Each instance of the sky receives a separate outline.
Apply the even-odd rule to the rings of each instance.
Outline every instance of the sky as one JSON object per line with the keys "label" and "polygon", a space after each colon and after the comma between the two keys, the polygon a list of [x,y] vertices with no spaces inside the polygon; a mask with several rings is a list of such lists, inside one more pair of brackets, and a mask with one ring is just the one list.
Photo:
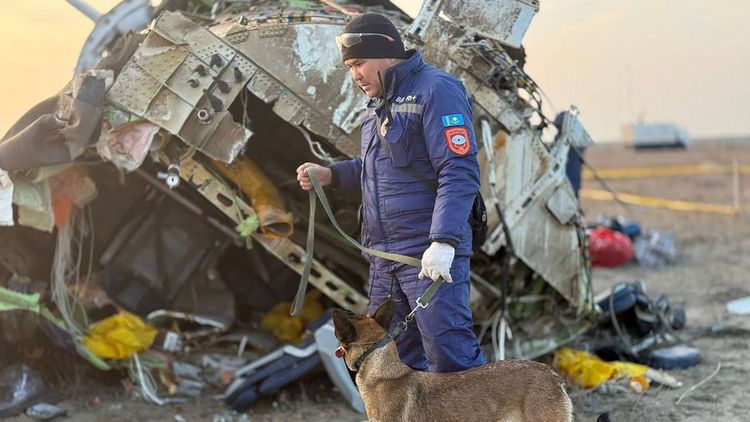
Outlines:
{"label": "sky", "polygon": [[[685,128],[693,138],[703,138],[750,135],[750,48],[750,0],[724,0],[718,3],[699,0],[541,0],[541,9],[532,22],[524,40],[527,56],[526,70],[544,90],[557,112],[574,103],[581,111],[581,119],[594,139],[601,142],[619,140],[622,125],[640,118],[646,121],[675,123]],[[59,91],[71,77],[80,49],[95,24],[63,0],[5,1],[0,16],[0,67],[2,71],[0,81],[0,135],[33,105]],[[413,14],[417,13],[421,2],[417,0],[394,0],[400,7]],[[105,13],[119,1],[113,0],[88,0],[98,10]]]}

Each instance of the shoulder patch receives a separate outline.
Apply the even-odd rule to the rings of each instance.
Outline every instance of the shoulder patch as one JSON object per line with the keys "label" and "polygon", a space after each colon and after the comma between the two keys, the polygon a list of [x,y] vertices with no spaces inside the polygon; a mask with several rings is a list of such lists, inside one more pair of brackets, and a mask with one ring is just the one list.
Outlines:
{"label": "shoulder patch", "polygon": [[464,119],[462,114],[452,114],[450,115],[446,115],[442,116],[441,120],[444,127],[463,126],[464,124]]}
{"label": "shoulder patch", "polygon": [[456,154],[462,156],[467,154],[470,150],[471,144],[470,146],[469,133],[465,127],[453,127],[444,129],[444,133],[449,149]]}

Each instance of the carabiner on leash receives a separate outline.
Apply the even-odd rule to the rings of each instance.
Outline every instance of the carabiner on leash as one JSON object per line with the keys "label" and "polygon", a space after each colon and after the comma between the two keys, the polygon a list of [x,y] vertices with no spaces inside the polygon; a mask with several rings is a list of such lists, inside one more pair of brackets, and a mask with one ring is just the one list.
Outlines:
{"label": "carabiner on leash", "polygon": [[418,297],[416,301],[416,305],[409,314],[405,317],[404,322],[411,322],[416,314],[419,310],[427,308],[431,299],[438,289],[443,283],[444,281],[442,277],[438,277],[425,291],[422,296]]}

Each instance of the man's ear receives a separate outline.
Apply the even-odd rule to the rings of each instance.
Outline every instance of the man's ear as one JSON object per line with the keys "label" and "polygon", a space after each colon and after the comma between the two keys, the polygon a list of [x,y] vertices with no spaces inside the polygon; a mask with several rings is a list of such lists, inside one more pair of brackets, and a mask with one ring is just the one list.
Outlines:
{"label": "man's ear", "polygon": [[389,330],[393,316],[394,312],[394,304],[392,300],[388,299],[377,309],[373,317],[378,324],[386,330]]}
{"label": "man's ear", "polygon": [[332,313],[335,331],[335,335],[341,343],[350,343],[355,341],[357,336],[355,327],[345,312],[335,308]]}

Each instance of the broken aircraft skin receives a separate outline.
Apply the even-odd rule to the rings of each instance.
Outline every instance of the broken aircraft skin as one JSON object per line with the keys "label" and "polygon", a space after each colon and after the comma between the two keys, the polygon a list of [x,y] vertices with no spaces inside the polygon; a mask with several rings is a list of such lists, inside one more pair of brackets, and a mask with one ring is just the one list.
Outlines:
{"label": "broken aircraft skin", "polygon": [[[38,258],[43,267],[60,262],[60,234],[67,223],[81,232],[77,240],[91,248],[93,270],[87,277],[101,277],[108,294],[116,303],[142,315],[160,308],[194,311],[196,292],[214,292],[213,299],[264,302],[290,299],[298,281],[283,277],[285,267],[301,274],[305,260],[304,235],[308,225],[307,198],[295,181],[295,167],[306,160],[327,163],[359,154],[359,129],[367,99],[355,86],[333,41],[352,14],[370,10],[388,15],[402,31],[407,48],[419,49],[427,61],[457,76],[473,99],[482,186],[488,212],[488,238],[472,257],[473,309],[481,339],[495,351],[491,356],[538,357],[587,329],[593,307],[582,213],[564,170],[570,149],[592,143],[573,108],[562,114],[554,141],[545,142],[541,136],[548,121],[541,112],[541,90],[513,58],[539,5],[537,0],[468,0],[427,0],[414,20],[386,0],[343,3],[300,1],[211,2],[186,0],[164,2],[155,10],[146,30],[119,37],[98,49],[88,44],[80,60],[90,64],[92,55],[107,55],[88,73],[81,71],[76,80],[89,81],[92,88],[85,92],[66,90],[43,106],[30,110],[0,142],[0,170],[8,171],[18,190],[30,182],[42,183],[49,207],[37,207],[35,213],[55,214],[37,226],[58,235],[40,234],[24,227],[0,228],[0,283],[17,271],[38,279],[48,278],[49,271],[34,271],[22,258],[40,245],[47,251],[58,241],[54,258]],[[338,306],[361,313],[367,306],[367,263],[323,219],[315,220],[316,242],[310,282]],[[68,187],[58,175],[55,184],[37,176],[50,164],[84,167],[99,196],[68,194],[78,212],[65,220],[57,208],[61,194],[48,185]],[[330,194],[338,221],[352,235],[357,234],[357,199],[332,190]],[[503,258],[511,249],[503,231],[503,219],[512,242],[511,279],[502,286]],[[251,269],[241,277],[221,267],[230,248],[236,257],[233,268]],[[145,249],[159,256],[170,246],[182,252],[151,259]],[[181,205],[187,212],[168,211],[167,200]],[[50,284],[79,282],[59,274]],[[235,315],[221,308],[221,320],[229,322]],[[29,212],[29,200],[18,216]]]}

